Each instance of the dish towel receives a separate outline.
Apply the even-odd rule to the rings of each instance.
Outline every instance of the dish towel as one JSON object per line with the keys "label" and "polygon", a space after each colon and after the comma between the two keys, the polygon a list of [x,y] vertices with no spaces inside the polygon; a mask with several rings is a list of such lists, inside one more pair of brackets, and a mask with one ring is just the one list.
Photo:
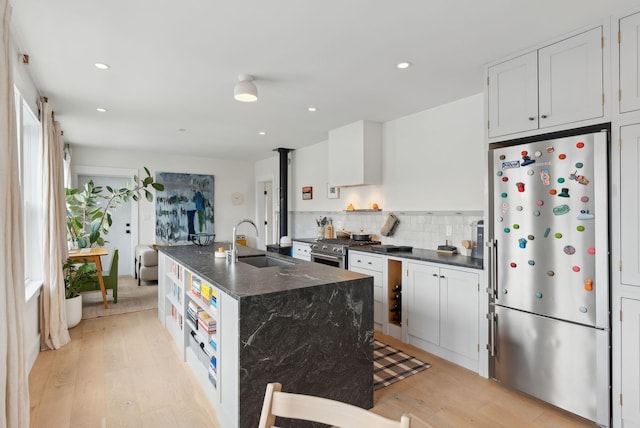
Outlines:
{"label": "dish towel", "polygon": [[380,232],[382,236],[389,236],[393,235],[394,232],[399,223],[399,219],[394,214],[390,213],[381,229]]}

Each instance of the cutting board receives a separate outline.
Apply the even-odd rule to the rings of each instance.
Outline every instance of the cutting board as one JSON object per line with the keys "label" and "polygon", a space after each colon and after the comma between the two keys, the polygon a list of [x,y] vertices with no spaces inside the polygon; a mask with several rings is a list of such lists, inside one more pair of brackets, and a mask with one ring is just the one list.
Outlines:
{"label": "cutting board", "polygon": [[373,245],[372,247],[371,245],[371,250],[377,252],[394,252],[399,251],[400,247],[399,246],[391,245]]}

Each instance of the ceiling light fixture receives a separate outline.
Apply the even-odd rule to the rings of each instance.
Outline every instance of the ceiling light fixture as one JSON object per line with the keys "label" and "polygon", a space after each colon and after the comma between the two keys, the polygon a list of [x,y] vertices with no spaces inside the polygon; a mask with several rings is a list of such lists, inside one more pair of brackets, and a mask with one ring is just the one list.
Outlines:
{"label": "ceiling light fixture", "polygon": [[263,131],[260,131],[259,134],[260,135],[264,136],[267,135],[267,132]]}
{"label": "ceiling light fixture", "polygon": [[106,70],[110,68],[111,67],[107,64],[98,62],[94,64],[95,67],[102,70]]}
{"label": "ceiling light fixture", "polygon": [[402,69],[406,69],[410,67],[411,67],[412,64],[409,62],[404,61],[406,62],[401,62],[397,64],[397,68]]}
{"label": "ceiling light fixture", "polygon": [[246,102],[254,102],[258,100],[257,92],[257,88],[253,82],[254,78],[253,76],[245,74],[239,74],[238,77],[238,81],[234,88],[234,97],[237,101]]}
{"label": "ceiling light fixture", "polygon": [[103,108],[96,108],[96,112],[97,111],[102,113],[107,112],[107,109]]}
{"label": "ceiling light fixture", "polygon": [[315,107],[308,107],[308,111],[311,112],[316,112],[317,110],[317,108]]}

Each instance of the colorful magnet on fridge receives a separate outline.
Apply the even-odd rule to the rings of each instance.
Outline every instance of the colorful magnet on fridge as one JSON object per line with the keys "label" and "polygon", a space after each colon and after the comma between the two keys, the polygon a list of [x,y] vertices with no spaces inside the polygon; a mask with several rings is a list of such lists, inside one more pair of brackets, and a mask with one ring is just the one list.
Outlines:
{"label": "colorful magnet on fridge", "polygon": [[503,294],[507,294],[508,292],[508,290],[507,289],[503,289],[502,293],[503,291]]}
{"label": "colorful magnet on fridge", "polygon": [[542,206],[544,205],[544,201],[542,200],[537,200],[536,203],[538,206]]}
{"label": "colorful magnet on fridge", "polygon": [[568,213],[569,211],[570,213],[570,208],[568,205],[564,204],[563,205],[559,205],[553,208],[553,210],[552,210],[554,215],[563,215]]}
{"label": "colorful magnet on fridge", "polygon": [[526,156],[528,155],[528,151],[524,150],[521,152],[521,156]]}
{"label": "colorful magnet on fridge", "polygon": [[533,213],[533,215],[537,217],[538,216],[540,216],[540,212],[539,210],[535,210]]}
{"label": "colorful magnet on fridge", "polygon": [[550,228],[546,228],[543,236],[545,237],[543,238],[547,238],[549,235],[551,229]]}
{"label": "colorful magnet on fridge", "polygon": [[580,272],[581,268],[578,266],[574,265],[572,268],[573,271],[576,272]]}
{"label": "colorful magnet on fridge", "polygon": [[580,306],[582,307],[579,307],[579,311],[582,313],[587,313],[588,309],[584,306]]}
{"label": "colorful magnet on fridge", "polygon": [[502,210],[503,214],[507,212],[508,212],[509,208],[509,204],[505,202],[502,205]]}
{"label": "colorful magnet on fridge", "polygon": [[518,230],[520,226],[518,225],[520,224],[514,224],[513,227],[513,229]]}
{"label": "colorful magnet on fridge", "polygon": [[509,180],[508,177],[504,176],[503,178],[502,176],[502,180],[503,182],[507,182]]}
{"label": "colorful magnet on fridge", "polygon": [[499,177],[501,177],[503,174],[503,172],[501,171],[499,171],[495,174]]}
{"label": "colorful magnet on fridge", "polygon": [[576,147],[580,149],[584,147],[584,143],[581,141],[577,143],[576,146]]}
{"label": "colorful magnet on fridge", "polygon": [[563,248],[564,253],[568,255],[572,255],[576,252],[575,247],[571,246],[572,245],[568,245]]}
{"label": "colorful magnet on fridge", "polygon": [[547,276],[552,277],[555,275],[554,271],[547,271]]}
{"label": "colorful magnet on fridge", "polygon": [[532,164],[536,162],[535,160],[531,159],[531,157],[527,155],[523,155],[522,158],[523,159],[521,163],[522,166],[524,166]]}
{"label": "colorful magnet on fridge", "polygon": [[550,153],[554,152],[554,147],[550,146],[546,148],[546,150],[549,154]]}
{"label": "colorful magnet on fridge", "polygon": [[527,175],[531,176],[534,175],[534,171],[531,169],[530,168],[527,172]]}
{"label": "colorful magnet on fridge", "polygon": [[504,160],[505,159],[505,155],[500,155],[499,158],[500,160]]}
{"label": "colorful magnet on fridge", "polygon": [[540,175],[541,181],[544,186],[548,186],[550,183],[550,173],[548,168],[542,168],[540,172]]}
{"label": "colorful magnet on fridge", "polygon": [[580,184],[586,185],[590,182],[589,181],[585,176],[577,174],[577,171],[575,171],[575,172],[569,175],[569,179],[577,181]]}
{"label": "colorful magnet on fridge", "polygon": [[531,266],[534,266],[535,265],[535,261],[533,260],[528,260],[528,264]]}
{"label": "colorful magnet on fridge", "polygon": [[560,197],[568,198],[570,197],[569,193],[569,189],[567,188],[562,188],[560,193],[557,195]]}
{"label": "colorful magnet on fridge", "polygon": [[504,233],[510,233],[510,229],[509,228],[505,228],[503,229]]}
{"label": "colorful magnet on fridge", "polygon": [[555,189],[550,189],[549,192],[550,195],[555,195],[557,194],[557,190]]}
{"label": "colorful magnet on fridge", "polygon": [[501,197],[504,198],[505,198],[509,195],[505,192],[503,192],[502,194],[501,192]]}
{"label": "colorful magnet on fridge", "polygon": [[516,185],[518,192],[524,192],[525,188],[525,184],[522,182],[517,182]]}
{"label": "colorful magnet on fridge", "polygon": [[590,211],[587,209],[582,209],[584,210],[580,210],[580,214],[577,217],[577,219],[582,220],[590,220],[595,218],[596,217],[592,214],[588,212]]}
{"label": "colorful magnet on fridge", "polygon": [[518,265],[514,262],[511,262],[510,265],[511,268],[516,268],[517,266]]}
{"label": "colorful magnet on fridge", "polygon": [[566,159],[566,154],[559,154],[558,157],[561,161],[562,160]]}
{"label": "colorful magnet on fridge", "polygon": [[583,232],[585,229],[585,227],[581,225],[580,225],[576,227],[576,230],[580,232]]}
{"label": "colorful magnet on fridge", "polygon": [[561,239],[563,235],[560,233],[556,233],[554,234],[555,238],[560,239]]}
{"label": "colorful magnet on fridge", "polygon": [[516,211],[522,211],[523,209],[523,207],[521,206],[516,206]]}
{"label": "colorful magnet on fridge", "polygon": [[544,295],[540,292],[536,292],[535,295],[536,298],[541,299],[543,296]]}
{"label": "colorful magnet on fridge", "polygon": [[576,168],[582,168],[584,166],[582,162],[577,162],[575,165]]}
{"label": "colorful magnet on fridge", "polygon": [[523,248],[522,249],[526,248],[527,240],[523,238],[520,238],[518,241],[519,248]]}
{"label": "colorful magnet on fridge", "polygon": [[589,197],[587,196],[582,196],[580,199],[581,202],[585,203],[589,201]]}
{"label": "colorful magnet on fridge", "polygon": [[565,179],[561,177],[557,179],[557,182],[561,184],[565,182]]}
{"label": "colorful magnet on fridge", "polygon": [[532,235],[528,235],[527,238],[529,240],[533,240],[536,238]]}
{"label": "colorful magnet on fridge", "polygon": [[503,217],[498,217],[497,219],[497,223],[498,221],[499,223],[503,221]]}
{"label": "colorful magnet on fridge", "polygon": [[588,247],[587,253],[591,255],[595,255],[596,251],[595,248],[590,247],[589,249]]}
{"label": "colorful magnet on fridge", "polygon": [[539,157],[543,154],[539,151],[537,151],[533,154],[537,157]]}
{"label": "colorful magnet on fridge", "polygon": [[593,289],[593,282],[592,278],[585,278],[584,281],[584,289],[587,291],[592,291]]}

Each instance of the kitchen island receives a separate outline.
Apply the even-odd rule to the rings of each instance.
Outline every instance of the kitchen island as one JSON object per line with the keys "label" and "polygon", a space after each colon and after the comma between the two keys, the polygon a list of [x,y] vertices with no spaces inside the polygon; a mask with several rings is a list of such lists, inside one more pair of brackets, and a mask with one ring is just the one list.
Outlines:
{"label": "kitchen island", "polygon": [[209,247],[199,247],[191,245],[159,247],[159,316],[202,385],[208,400],[215,408],[221,425],[225,427],[256,427],[258,422],[266,385],[269,381],[283,383],[283,390],[320,396],[345,402],[367,409],[373,406],[373,279],[364,275],[244,247],[239,247],[239,262],[234,264],[215,256],[215,248],[229,245],[216,243]]}

